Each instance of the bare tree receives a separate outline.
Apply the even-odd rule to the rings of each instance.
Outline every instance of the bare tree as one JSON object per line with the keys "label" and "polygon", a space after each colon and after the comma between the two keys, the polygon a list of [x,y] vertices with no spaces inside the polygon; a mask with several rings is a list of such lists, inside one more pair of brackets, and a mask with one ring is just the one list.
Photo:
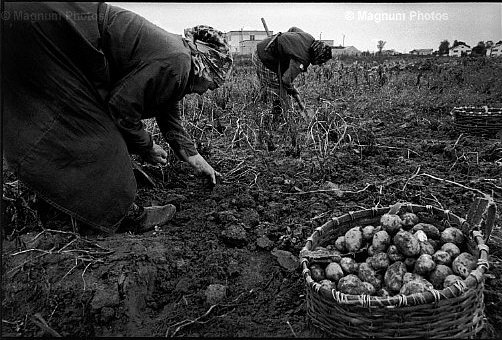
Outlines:
{"label": "bare tree", "polygon": [[381,54],[384,47],[386,43],[386,41],[380,40],[377,42],[377,46],[379,53],[380,54]]}

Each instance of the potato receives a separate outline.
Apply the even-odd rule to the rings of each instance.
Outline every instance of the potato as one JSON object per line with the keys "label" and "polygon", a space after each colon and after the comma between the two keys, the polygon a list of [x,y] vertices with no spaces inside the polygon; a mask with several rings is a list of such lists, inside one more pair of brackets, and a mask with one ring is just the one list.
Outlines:
{"label": "potato", "polygon": [[367,248],[367,252],[369,256],[372,256],[377,253],[374,248],[373,245],[371,245]]}
{"label": "potato", "polygon": [[440,246],[441,248],[442,243],[439,241],[441,240],[431,239],[429,237],[428,241],[433,247],[435,251],[439,250]]}
{"label": "potato", "polygon": [[348,257],[343,257],[340,261],[340,265],[343,270],[346,274],[353,274],[357,273],[359,264],[352,258]]}
{"label": "potato", "polygon": [[320,282],[321,286],[322,286],[330,290],[333,289],[335,289],[336,291],[337,285],[333,281],[326,279],[325,279]]}
{"label": "potato", "polygon": [[334,245],[337,250],[343,253],[347,251],[345,244],[345,236],[340,236],[335,240],[335,244]]}
{"label": "potato", "polygon": [[379,252],[381,253],[377,253],[372,256],[368,258],[369,264],[376,270],[387,269],[390,264],[390,260],[386,252]]}
{"label": "potato", "polygon": [[346,294],[357,295],[365,294],[367,293],[367,289],[365,285],[363,283],[357,276],[353,274],[350,274],[340,279],[337,286],[337,290],[341,292]]}
{"label": "potato", "polygon": [[473,255],[469,253],[463,252],[454,259],[452,265],[452,269],[454,273],[460,276],[465,279],[469,275],[471,271],[475,269],[477,265],[477,261]]}
{"label": "potato", "polygon": [[443,288],[446,288],[454,284],[454,283],[458,281],[462,281],[463,279],[459,276],[452,274],[446,277],[443,283]]}
{"label": "potato", "polygon": [[375,289],[380,289],[382,285],[382,281],[381,278],[371,266],[367,263],[361,263],[359,266],[358,273],[358,277],[364,282],[370,282]]}
{"label": "potato", "polygon": [[403,283],[403,278],[406,272],[406,267],[404,263],[400,261],[397,261],[389,266],[384,276],[384,280],[386,288],[390,291],[398,292],[401,288]]}
{"label": "potato", "polygon": [[340,264],[336,263],[337,262],[332,262],[327,265],[325,269],[325,276],[327,279],[337,283],[338,282],[340,278],[344,276],[344,273]]}
{"label": "potato", "polygon": [[450,266],[452,263],[452,259],[450,253],[447,252],[443,250],[438,250],[431,256],[433,256],[433,260],[436,264],[441,265],[445,265]]}
{"label": "potato", "polygon": [[395,234],[401,227],[403,222],[399,216],[395,214],[384,214],[380,219],[380,224],[382,227],[382,229],[391,235]]}
{"label": "potato", "polygon": [[418,257],[418,258],[415,264],[414,269],[414,273],[425,276],[427,275],[435,269],[436,265],[436,264],[433,260],[431,255],[427,254],[423,254]]}
{"label": "potato", "polygon": [[453,274],[453,272],[451,268],[443,264],[438,264],[434,270],[431,273],[429,277],[429,281],[431,282],[435,289],[443,289],[443,284],[447,276]]}
{"label": "potato", "polygon": [[370,295],[374,295],[376,294],[376,290],[374,286],[371,283],[367,282],[363,282],[363,284],[365,287],[367,291],[366,294]]}
{"label": "potato", "polygon": [[422,230],[418,230],[412,234],[420,241],[418,242],[424,242],[428,240],[428,238],[424,231]]}
{"label": "potato", "polygon": [[389,245],[391,240],[390,236],[388,232],[384,230],[382,230],[375,233],[372,240],[372,246],[375,253],[380,252],[382,252],[387,251],[386,250]]}
{"label": "potato", "polygon": [[409,212],[402,214],[400,217],[402,221],[402,224],[405,229],[409,229],[419,222],[419,219],[417,215],[413,213]]}
{"label": "potato", "polygon": [[405,258],[405,260],[403,262],[408,270],[413,271],[417,258],[413,257],[407,257],[409,258]]}
{"label": "potato", "polygon": [[385,289],[383,288],[379,290],[377,290],[377,296],[383,297],[385,298],[390,297],[390,293]]}
{"label": "potato", "polygon": [[462,231],[457,228],[453,227],[447,227],[441,234],[441,241],[444,243],[453,243],[458,246],[462,245],[464,242],[464,236],[462,232]]}
{"label": "potato", "polygon": [[418,239],[411,233],[407,231],[400,231],[394,236],[393,241],[400,253],[401,253],[406,257],[411,257],[419,255],[420,251],[420,245]]}
{"label": "potato", "polygon": [[433,246],[432,245],[429,241],[424,241],[426,242],[420,242],[420,255],[425,254],[433,255],[435,251]]}
{"label": "potato", "polygon": [[403,277],[403,284],[404,284],[410,281],[415,280],[426,279],[423,276],[416,273],[407,272]]}
{"label": "potato", "polygon": [[375,232],[375,228],[374,226],[368,225],[369,226],[365,226],[362,230],[363,240],[366,241],[371,241]]}
{"label": "potato", "polygon": [[387,251],[387,254],[391,262],[402,261],[404,261],[405,257],[400,253],[395,245],[390,245]]}
{"label": "potato", "polygon": [[416,279],[418,280],[413,280],[408,282],[404,284],[403,285],[400,290],[399,293],[405,295],[409,295],[417,293],[422,293],[433,289],[433,285],[425,279],[420,280]]}
{"label": "potato", "polygon": [[324,269],[320,264],[316,263],[315,263],[310,266],[310,268],[311,276],[314,281],[319,282],[325,279],[325,273]]}
{"label": "potato", "polygon": [[458,256],[461,252],[458,246],[453,243],[449,242],[447,243],[446,243],[441,246],[441,250],[443,250],[449,253],[452,259],[452,260]]}
{"label": "potato", "polygon": [[359,227],[353,227],[345,233],[345,245],[348,252],[355,252],[359,250],[361,248],[363,239],[362,236],[361,228]]}
{"label": "potato", "polygon": [[439,239],[441,234],[438,228],[431,224],[423,223],[417,223],[411,230],[411,232],[414,233],[420,230],[424,232],[429,239]]}

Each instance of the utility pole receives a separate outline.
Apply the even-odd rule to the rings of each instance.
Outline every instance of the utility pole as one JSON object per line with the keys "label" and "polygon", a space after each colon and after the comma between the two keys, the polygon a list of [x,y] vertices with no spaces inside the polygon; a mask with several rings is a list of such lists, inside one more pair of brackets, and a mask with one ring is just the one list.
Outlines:
{"label": "utility pole", "polygon": [[343,34],[342,47],[344,47],[345,34]]}
{"label": "utility pole", "polygon": [[240,34],[239,49],[241,55],[243,52],[243,48],[242,44],[243,38],[243,27],[241,27]]}

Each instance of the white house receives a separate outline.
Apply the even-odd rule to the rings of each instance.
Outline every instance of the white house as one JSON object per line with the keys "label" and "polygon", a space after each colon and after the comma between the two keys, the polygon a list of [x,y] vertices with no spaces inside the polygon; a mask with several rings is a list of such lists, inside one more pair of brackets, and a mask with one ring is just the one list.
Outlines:
{"label": "white house", "polygon": [[244,40],[239,43],[239,54],[248,55],[252,54],[256,49],[256,47],[258,43],[260,40]]}
{"label": "white house", "polygon": [[[231,53],[240,53],[247,52],[252,45],[256,46],[256,43],[253,43],[253,40],[257,42],[266,38],[267,38],[267,33],[263,30],[238,30],[234,31],[230,31],[225,34],[226,39],[230,46]],[[270,31],[271,36],[274,31]]]}
{"label": "white house", "polygon": [[401,54],[393,49],[389,49],[391,50],[382,50],[382,55],[392,56]]}
{"label": "white house", "polygon": [[494,57],[502,56],[502,43],[499,43],[487,49],[486,54],[487,56]]}
{"label": "white house", "polygon": [[362,53],[358,49],[353,46],[341,47],[343,46],[332,46],[332,54],[333,56],[340,55],[359,55]]}
{"label": "white house", "polygon": [[472,50],[470,46],[463,44],[459,45],[458,45],[449,49],[449,56],[454,57],[459,57],[463,55],[461,54],[470,54],[471,50]]}
{"label": "white house", "polygon": [[415,49],[411,51],[410,50],[410,54],[415,55],[432,55],[433,51],[433,49]]}

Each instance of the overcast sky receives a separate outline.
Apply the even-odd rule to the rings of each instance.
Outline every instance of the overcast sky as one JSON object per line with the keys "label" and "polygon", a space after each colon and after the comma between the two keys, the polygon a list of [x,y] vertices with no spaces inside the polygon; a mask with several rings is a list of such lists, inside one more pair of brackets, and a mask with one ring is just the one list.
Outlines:
{"label": "overcast sky", "polygon": [[116,2],[111,4],[136,12],[160,27],[170,32],[182,34],[184,28],[202,24],[206,24],[225,32],[239,29],[263,30],[261,18],[265,18],[268,28],[274,32],[285,31],[292,26],[296,26],[318,38],[334,40],[335,45],[352,45],[363,51],[367,50],[374,51],[378,40],[386,41],[385,49],[394,49],[400,52],[408,52],[413,49],[430,48],[437,50],[441,41],[446,39],[451,43],[455,40],[462,40],[472,47],[480,41],[492,40],[496,42],[502,40],[502,2],[485,3],[466,2],[458,3],[295,3],[277,2],[255,3],[138,3]]}

